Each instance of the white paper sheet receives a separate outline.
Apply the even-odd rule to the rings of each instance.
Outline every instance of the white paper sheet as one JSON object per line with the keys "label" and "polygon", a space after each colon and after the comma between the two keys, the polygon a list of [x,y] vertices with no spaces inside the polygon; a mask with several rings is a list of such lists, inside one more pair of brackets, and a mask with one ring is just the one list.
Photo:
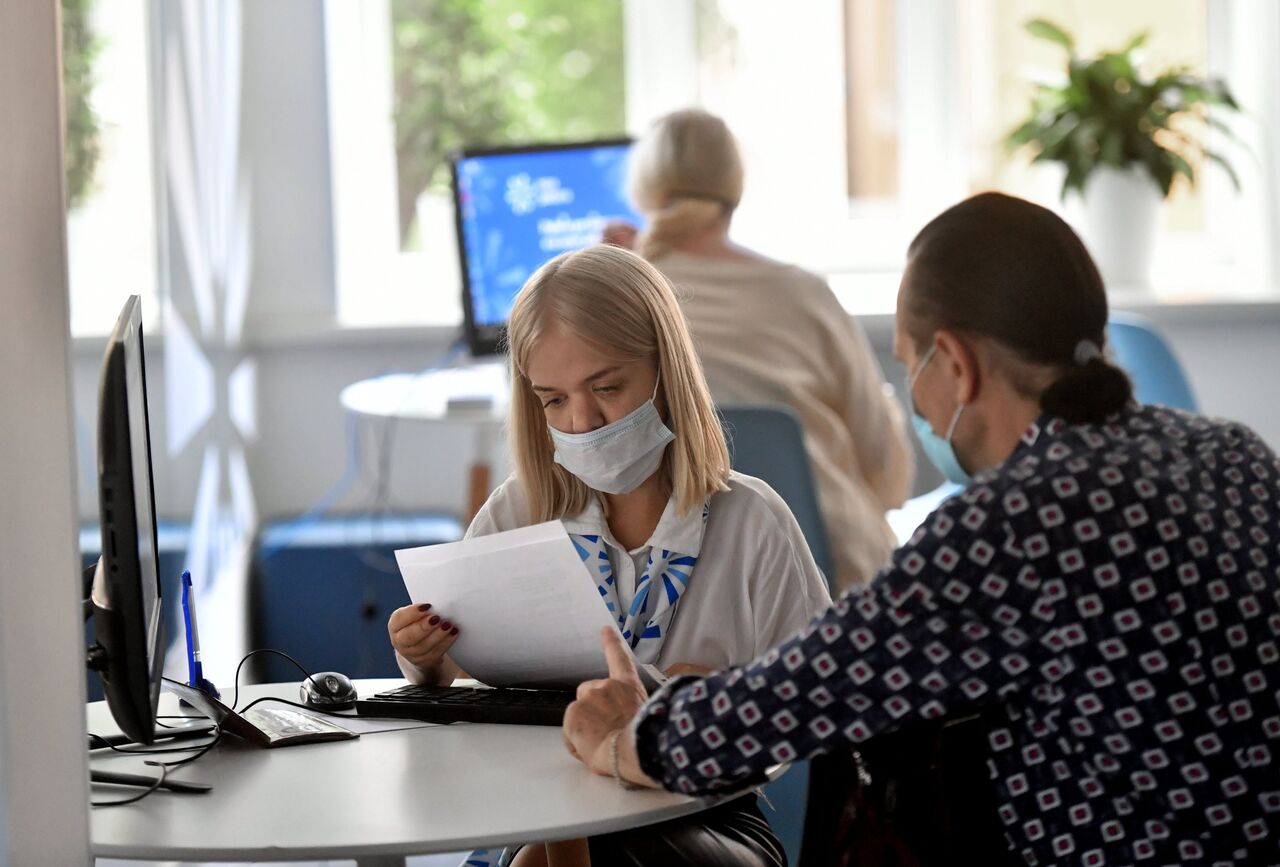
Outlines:
{"label": "white paper sheet", "polygon": [[416,605],[426,602],[459,625],[460,634],[448,654],[472,677],[492,686],[573,688],[585,680],[607,676],[607,666],[599,638],[600,628],[614,625],[596,586],[562,524],[556,521],[458,542],[395,551],[411,599]]}

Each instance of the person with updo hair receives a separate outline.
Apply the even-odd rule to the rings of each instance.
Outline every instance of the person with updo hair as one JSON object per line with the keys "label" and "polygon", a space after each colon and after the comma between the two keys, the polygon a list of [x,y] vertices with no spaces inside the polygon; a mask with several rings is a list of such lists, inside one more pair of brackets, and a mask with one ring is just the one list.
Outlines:
{"label": "person with updo hair", "polygon": [[880,366],[861,327],[843,308],[823,278],[795,266],[777,262],[729,240],[730,221],[743,194],[744,168],[733,134],[719,117],[693,108],[661,117],[633,148],[629,178],[631,200],[648,223],[643,231],[616,222],[607,228],[604,241],[632,249],[651,261],[676,285],[715,400],[721,403],[774,403],[792,407],[801,421],[836,573],[827,577],[838,591],[865,582],[883,564],[897,543],[884,515],[901,505],[912,487],[914,461],[900,404],[884,381]]}
{"label": "person with updo hair", "polygon": [[[680,678],[647,697],[613,636],[601,635],[611,661],[609,679],[584,685],[563,723],[568,749],[591,769],[632,783],[694,794],[723,793],[759,782],[770,765],[858,744],[864,751],[919,728],[968,717],[977,730],[969,757],[981,769],[955,785],[953,816],[893,845],[933,853],[921,862],[893,849],[893,863],[1160,864],[1280,864],[1280,458],[1243,424],[1134,401],[1128,377],[1107,357],[1105,287],[1082,242],[1059,217],[1039,205],[988,192],[954,206],[926,225],[911,244],[898,299],[894,353],[908,367],[915,422],[935,463],[965,488],[931,514],[870,584],[842,595],[827,613],[753,662],[702,678]],[[948,776],[946,763],[930,764],[923,777]],[[899,789],[896,808],[907,810],[907,791]],[[972,839],[987,830],[987,849]]]}

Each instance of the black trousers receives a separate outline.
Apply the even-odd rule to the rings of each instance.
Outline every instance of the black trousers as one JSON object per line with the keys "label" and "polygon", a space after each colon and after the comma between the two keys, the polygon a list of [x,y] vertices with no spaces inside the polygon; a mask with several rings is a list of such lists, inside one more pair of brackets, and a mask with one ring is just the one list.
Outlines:
{"label": "black trousers", "polygon": [[715,807],[681,819],[590,838],[589,843],[592,864],[599,867],[723,867],[787,867],[786,853],[757,805],[756,795],[752,793],[720,804]]}

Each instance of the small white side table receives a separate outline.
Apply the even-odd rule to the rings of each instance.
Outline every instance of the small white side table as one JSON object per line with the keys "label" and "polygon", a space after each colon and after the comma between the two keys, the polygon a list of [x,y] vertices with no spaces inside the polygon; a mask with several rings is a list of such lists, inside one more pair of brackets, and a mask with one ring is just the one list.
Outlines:
{"label": "small white side table", "polygon": [[467,504],[464,525],[469,524],[492,490],[492,467],[507,418],[510,395],[506,364],[495,362],[415,373],[394,373],[359,381],[345,387],[340,396],[341,405],[348,411],[368,416],[468,426],[474,433],[474,450],[468,478]]}

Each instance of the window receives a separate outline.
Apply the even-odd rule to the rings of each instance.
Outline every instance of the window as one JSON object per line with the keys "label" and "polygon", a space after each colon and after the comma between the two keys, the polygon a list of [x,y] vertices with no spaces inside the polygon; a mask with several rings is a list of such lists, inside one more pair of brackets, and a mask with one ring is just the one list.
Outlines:
{"label": "window", "polygon": [[[1177,64],[1228,80],[1247,111],[1230,122],[1253,149],[1232,154],[1245,191],[1236,195],[1223,172],[1208,165],[1194,190],[1179,186],[1162,209],[1154,279],[1157,300],[1209,300],[1230,296],[1274,297],[1280,261],[1271,242],[1280,216],[1274,161],[1280,69],[1266,35],[1280,33],[1280,15],[1268,4],[1239,4],[1217,0],[970,0],[824,0],[787,4],[737,0],[603,0],[599,2],[490,0],[376,0],[355,5],[329,0],[330,59],[340,320],[346,324],[397,321],[453,323],[460,319],[455,241],[440,155],[456,144],[639,133],[662,113],[697,104],[723,116],[738,137],[746,166],[746,191],[733,225],[737,241],[825,274],[849,310],[891,313],[907,245],[917,230],[940,210],[979,190],[997,188],[1042,202],[1074,219],[1078,203],[1059,199],[1060,175],[1004,148],[1003,139],[1027,107],[1032,80],[1061,73],[1063,56],[1023,31],[1025,20],[1045,16],[1074,31],[1083,53],[1120,46],[1137,31],[1151,31],[1146,60],[1155,69]],[[1208,139],[1215,150],[1232,150],[1215,134]]]}
{"label": "window", "polygon": [[614,137],[626,132],[626,98],[622,0],[373,0],[357,4],[330,2],[325,10],[329,50],[339,322],[347,326],[416,323],[451,324],[460,321],[460,279],[447,159],[450,152],[462,147]]}
{"label": "window", "polygon": [[[726,0],[696,0],[697,101],[724,116],[739,136],[747,161],[748,185],[734,231],[743,242],[825,272],[850,309],[890,311],[902,257],[912,234],[940,209],[973,192],[995,188],[1042,202],[1073,219],[1079,214],[1077,198],[1059,201],[1060,174],[1051,166],[1030,166],[1028,155],[1007,153],[1002,140],[1027,109],[1033,81],[1061,75],[1064,57],[1053,46],[1028,36],[1022,24],[1033,17],[1048,17],[1076,33],[1082,54],[1120,46],[1137,31],[1150,31],[1146,60],[1154,70],[1182,64],[1201,74],[1223,75],[1222,57],[1234,53],[1222,20],[1228,7],[1213,0],[1113,2],[1109,0],[979,0],[958,4],[934,4],[919,0],[845,0],[785,5]],[[1198,186],[1178,185],[1164,207],[1154,281],[1159,299],[1184,300],[1271,283],[1267,269],[1244,267],[1239,228],[1265,223],[1256,203],[1235,195],[1227,177],[1214,166],[1198,167]],[[1236,152],[1237,169],[1251,158]],[[1244,82],[1228,77],[1238,94]]]}
{"label": "window", "polygon": [[132,0],[63,0],[64,107],[66,114],[65,155],[68,200],[67,235],[72,335],[108,334],[126,297],[141,294],[149,327],[158,317],[156,252],[150,114],[147,4]]}
{"label": "window", "polygon": [[[1007,154],[1000,141],[1025,116],[1034,81],[1061,81],[1065,58],[1061,48],[1030,37],[1023,28],[1024,21],[1045,16],[1074,34],[1081,56],[1120,48],[1135,34],[1146,31],[1151,35],[1143,50],[1142,66],[1151,73],[1183,65],[1198,75],[1215,74],[1209,42],[1214,25],[1208,0],[1134,0],[1124,3],[1099,0],[994,0],[968,6],[963,31],[971,35],[966,60],[971,70],[968,76],[970,189],[997,188],[1060,209],[1070,220],[1079,214],[1079,198],[1073,194],[1064,202],[1058,196],[1063,174],[1054,166],[1032,166],[1026,154]],[[1212,297],[1212,286],[1238,287],[1240,276],[1231,239],[1233,225],[1248,218],[1233,193],[1229,179],[1215,167],[1195,163],[1196,188],[1179,179],[1160,213],[1161,226],[1152,277],[1157,297],[1173,299]],[[1233,152],[1233,163],[1248,158]]]}
{"label": "window", "polygon": [[897,79],[895,43],[895,12],[892,0],[844,0],[844,55],[846,86],[846,150],[847,194],[851,200],[884,199],[897,195],[898,153]]}

